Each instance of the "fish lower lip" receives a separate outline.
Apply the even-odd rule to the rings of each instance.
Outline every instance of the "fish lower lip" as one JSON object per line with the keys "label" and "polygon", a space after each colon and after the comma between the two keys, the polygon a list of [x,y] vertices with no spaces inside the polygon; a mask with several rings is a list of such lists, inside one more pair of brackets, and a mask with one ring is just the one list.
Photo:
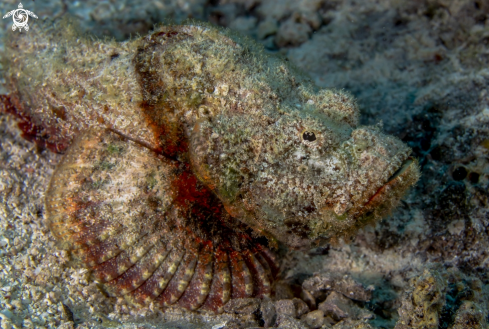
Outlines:
{"label": "fish lower lip", "polygon": [[414,158],[410,157],[408,157],[401,165],[401,167],[392,174],[387,181],[386,185],[387,184],[395,179],[400,175],[405,172],[406,169],[409,168],[409,167],[414,160]]}
{"label": "fish lower lip", "polygon": [[369,200],[364,206],[365,207],[370,206],[378,200],[380,196],[384,193],[387,186],[394,184],[398,177],[404,173],[410,168],[412,164],[415,160],[413,157],[408,157],[401,165],[399,169],[394,172],[389,178],[387,182],[379,188],[376,192]]}

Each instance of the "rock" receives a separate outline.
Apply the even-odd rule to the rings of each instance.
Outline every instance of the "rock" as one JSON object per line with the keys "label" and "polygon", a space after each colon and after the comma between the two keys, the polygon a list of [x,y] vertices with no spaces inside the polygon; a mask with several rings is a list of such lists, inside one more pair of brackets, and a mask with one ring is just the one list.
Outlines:
{"label": "rock", "polygon": [[320,304],[319,303],[318,310],[320,310],[326,315],[330,317],[335,321],[339,321],[348,317],[348,314],[338,307],[337,305],[326,302],[324,302]]}
{"label": "rock", "polygon": [[278,314],[285,314],[296,318],[300,318],[305,313],[309,312],[309,308],[305,302],[297,298],[291,299],[285,299],[279,300],[275,302],[275,308]]}
{"label": "rock", "polygon": [[278,24],[276,20],[272,19],[266,19],[259,24],[258,27],[257,35],[259,39],[264,39],[277,33],[278,29]]}
{"label": "rock", "polygon": [[445,297],[447,286],[446,282],[436,270],[425,270],[422,276],[413,279],[411,283],[414,288],[413,290],[405,293],[400,307],[398,311],[399,315],[399,319],[396,325],[395,329],[420,328],[437,328],[439,324],[439,317],[445,302]]}
{"label": "rock", "polygon": [[74,328],[74,323],[72,322],[65,322],[63,323],[62,323],[56,328],[61,329],[74,329],[75,327]]}
{"label": "rock", "polygon": [[487,328],[487,323],[484,317],[484,314],[480,308],[478,304],[471,301],[463,301],[456,313],[453,326],[450,328],[455,329],[478,329]]}
{"label": "rock", "polygon": [[294,15],[298,21],[302,23],[306,23],[314,30],[318,30],[320,27],[322,23],[322,19],[318,13],[316,12],[308,11],[304,11],[299,13],[295,13]]}
{"label": "rock", "polygon": [[250,33],[255,27],[257,23],[257,18],[252,16],[248,17],[243,16],[239,16],[230,23],[229,28],[237,30],[244,34],[250,34]]}
{"label": "rock", "polygon": [[228,313],[245,314],[250,314],[255,312],[259,308],[260,304],[260,300],[256,298],[240,298],[236,299],[232,299],[224,306],[224,310]]}
{"label": "rock", "polygon": [[262,45],[267,49],[270,50],[277,50],[277,48],[275,44],[275,38],[274,36],[270,36],[263,40],[261,40]]}
{"label": "rock", "polygon": [[[347,317],[351,315],[352,311],[351,308],[352,304],[350,300],[339,293],[333,291],[327,298],[324,303],[337,306],[340,309],[345,313]],[[321,303],[318,308],[321,309]]]}
{"label": "rock", "polygon": [[276,1],[263,1],[256,9],[257,14],[261,17],[270,17],[277,20],[283,20],[286,16],[290,15],[290,6],[287,0],[278,0]]}
{"label": "rock", "polygon": [[281,280],[276,282],[275,287],[275,296],[276,300],[286,299],[290,299],[294,298],[294,293],[290,285],[287,281],[283,280]]}
{"label": "rock", "polygon": [[308,304],[309,308],[313,310],[316,309],[316,301],[313,295],[307,290],[302,289],[301,294],[301,299],[303,300]]}
{"label": "rock", "polygon": [[335,327],[332,328],[337,329],[374,329],[374,328],[363,320],[354,320],[348,319],[343,321],[333,326]]}
{"label": "rock", "polygon": [[303,282],[303,289],[311,293],[316,298],[320,298],[328,291],[332,290],[338,292],[351,299],[362,301],[369,301],[372,296],[372,289],[364,288],[362,284],[358,283],[349,276],[339,275],[334,275],[329,273],[327,274],[316,274],[312,277],[307,279]]}
{"label": "rock", "polygon": [[74,322],[74,317],[73,313],[69,307],[65,304],[63,302],[62,307],[62,309],[65,320],[66,319],[71,322]]}
{"label": "rock", "polygon": [[456,272],[448,273],[444,272],[443,269],[428,269],[420,276],[411,280],[412,290],[405,292],[402,301],[401,306],[398,311],[399,315],[399,319],[394,329],[429,328],[437,328],[447,322],[451,324],[450,329],[472,329],[487,328],[487,310],[486,303],[482,297],[482,282],[477,278],[473,278]]}
{"label": "rock", "polygon": [[307,279],[302,283],[303,291],[305,291],[315,299],[324,300],[326,297],[327,292],[331,290],[333,284],[333,280],[327,275],[323,275],[315,274],[314,276]]}
{"label": "rock", "polygon": [[312,31],[311,27],[307,24],[303,23],[298,23],[291,19],[290,19],[281,24],[280,26],[275,39],[277,46],[281,47],[290,46],[298,46],[303,43],[309,40],[309,36]]}
{"label": "rock", "polygon": [[295,314],[296,318],[299,318],[306,313],[310,311],[310,310],[307,304],[302,300],[298,298],[293,298],[293,301],[292,299],[295,309],[296,313]]}
{"label": "rock", "polygon": [[301,319],[303,321],[310,327],[308,328],[315,329],[320,328],[323,326],[324,322],[324,312],[320,310],[316,310],[308,313],[304,315]]}
{"label": "rock", "polygon": [[223,321],[221,325],[223,329],[237,329],[248,328],[259,327],[260,325],[255,313],[249,313],[251,314],[246,314],[236,315],[234,316],[230,319]]}
{"label": "rock", "polygon": [[323,303],[319,304],[318,309],[323,311],[326,316],[331,316],[334,320],[339,321],[346,318],[350,318],[354,320],[370,319],[374,317],[374,314],[367,310],[368,309],[361,308],[354,303],[343,295],[339,293],[333,291]]}
{"label": "rock", "polygon": [[369,301],[372,297],[372,290],[364,288],[363,285],[355,281],[349,277],[344,277],[343,279],[335,282],[333,290],[342,294],[350,299],[361,301],[365,301],[363,302]]}
{"label": "rock", "polygon": [[266,328],[273,326],[275,324],[277,317],[277,313],[274,304],[271,300],[270,298],[265,297],[262,301],[260,307],[261,317],[263,322],[263,326]]}
{"label": "rock", "polygon": [[324,319],[325,326],[328,325],[331,327],[338,321],[333,320],[330,316],[325,316]]}
{"label": "rock", "polygon": [[276,325],[277,329],[309,329],[300,321],[295,319],[291,316],[284,314],[278,314]]}
{"label": "rock", "polygon": [[316,273],[311,277],[303,281],[303,289],[309,291],[313,296],[317,298],[320,293],[322,292],[331,290],[334,283],[334,281],[329,274],[320,274]]}
{"label": "rock", "polygon": [[278,314],[284,314],[293,317],[297,316],[296,315],[296,309],[293,300],[289,299],[283,299],[275,302],[275,308]]}
{"label": "rock", "polygon": [[233,3],[222,4],[217,6],[213,8],[210,14],[209,20],[214,23],[220,25],[224,26],[228,26],[239,14],[239,10],[237,5]]}
{"label": "rock", "polygon": [[0,319],[4,319],[2,320],[8,319],[12,319],[13,315],[13,314],[10,310],[6,309],[5,309],[0,312]]}

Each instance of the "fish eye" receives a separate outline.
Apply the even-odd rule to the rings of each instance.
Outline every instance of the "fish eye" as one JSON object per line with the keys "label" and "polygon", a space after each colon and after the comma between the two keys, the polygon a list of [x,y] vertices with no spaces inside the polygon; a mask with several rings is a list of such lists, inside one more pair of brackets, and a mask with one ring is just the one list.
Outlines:
{"label": "fish eye", "polygon": [[316,140],[316,136],[314,132],[310,131],[304,131],[302,135],[303,140],[309,142],[314,142]]}

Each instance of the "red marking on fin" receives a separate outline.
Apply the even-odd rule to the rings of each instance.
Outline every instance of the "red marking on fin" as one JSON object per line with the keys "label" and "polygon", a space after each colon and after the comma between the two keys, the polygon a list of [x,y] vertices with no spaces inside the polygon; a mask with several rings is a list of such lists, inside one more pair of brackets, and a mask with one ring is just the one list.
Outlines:
{"label": "red marking on fin", "polygon": [[228,255],[221,247],[217,247],[215,254],[214,269],[214,273],[209,294],[201,309],[205,310],[209,310],[215,313],[223,313],[223,307],[229,299],[230,295],[230,273],[228,263]]}
{"label": "red marking on fin", "polygon": [[253,279],[254,292],[254,296],[261,298],[265,296],[270,296],[271,292],[270,282],[267,274],[265,270],[261,264],[250,250],[245,250],[243,254],[247,265],[252,275]]}
{"label": "red marking on fin", "polygon": [[250,272],[243,258],[239,252],[233,251],[230,255],[231,262],[232,282],[232,291],[231,298],[247,298],[252,296],[253,292],[253,286],[252,277]]}
{"label": "red marking on fin", "polygon": [[174,274],[175,269],[179,266],[184,254],[181,244],[173,248],[170,253],[150,278],[130,294],[136,303],[144,304],[151,300],[155,299],[164,291]]}
{"label": "red marking on fin", "polygon": [[111,290],[116,291],[122,294],[126,294],[140,287],[154,272],[160,264],[156,260],[157,255],[164,252],[166,249],[159,246],[152,246],[152,249],[143,251],[144,253],[140,259],[137,259],[133,266],[125,270],[125,272],[115,279],[107,283],[107,287]]}
{"label": "red marking on fin", "polygon": [[[27,140],[34,143],[42,148],[46,148],[55,153],[63,153],[70,144],[69,140],[59,139],[60,141],[55,143],[49,140],[50,138],[47,128],[34,124],[32,118],[21,110],[20,111],[21,105],[19,104],[8,95],[0,95],[0,104],[2,104],[2,111],[15,116],[18,120],[18,126],[22,133],[22,137]],[[48,131],[50,132],[59,137],[54,128]]]}
{"label": "red marking on fin", "polygon": [[211,243],[207,242],[199,254],[199,259],[193,277],[183,295],[178,301],[178,305],[187,309],[195,310],[201,306],[209,294],[213,270],[213,252]]}
{"label": "red marking on fin", "polygon": [[77,249],[72,252],[79,257],[82,261],[92,267],[105,261],[119,254],[122,250],[117,243],[121,238],[120,236],[117,236],[107,240],[102,243],[91,246],[85,249]]}
{"label": "red marking on fin", "polygon": [[260,253],[268,263],[270,267],[273,277],[275,278],[278,276],[279,272],[279,268],[280,266],[275,254],[268,248],[262,245],[261,248]]}
{"label": "red marking on fin", "polygon": [[173,304],[178,301],[186,289],[189,283],[192,278],[198,259],[198,250],[190,247],[191,248],[187,248],[186,247],[187,251],[182,261],[173,277],[167,286],[162,294],[156,298],[155,302],[165,306],[169,306]]}

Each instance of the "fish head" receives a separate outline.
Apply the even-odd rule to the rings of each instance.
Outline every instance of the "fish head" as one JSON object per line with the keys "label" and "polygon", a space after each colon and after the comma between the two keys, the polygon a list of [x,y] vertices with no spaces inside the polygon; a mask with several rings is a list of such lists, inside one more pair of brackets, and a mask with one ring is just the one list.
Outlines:
{"label": "fish head", "polygon": [[350,235],[365,225],[388,215],[406,192],[419,179],[419,168],[416,160],[410,156],[412,150],[398,138],[385,134],[379,126],[362,126],[358,124],[358,109],[352,97],[345,92],[333,90],[321,90],[316,92],[303,92],[302,102],[285,101],[269,104],[265,102],[261,108],[248,107],[242,111],[235,107],[216,115],[212,119],[198,122],[192,132],[190,152],[192,166],[198,177],[220,198],[229,214],[250,226],[258,233],[282,242],[291,247],[310,247],[321,241]]}

